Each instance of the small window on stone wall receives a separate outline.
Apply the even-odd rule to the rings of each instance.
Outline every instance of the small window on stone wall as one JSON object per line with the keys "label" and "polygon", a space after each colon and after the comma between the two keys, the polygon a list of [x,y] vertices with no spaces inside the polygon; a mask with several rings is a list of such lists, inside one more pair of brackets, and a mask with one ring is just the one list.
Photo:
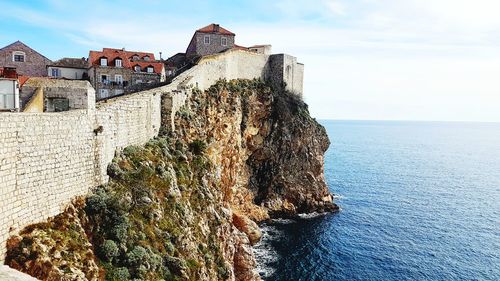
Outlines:
{"label": "small window on stone wall", "polygon": [[61,76],[60,71],[58,68],[52,68],[51,75],[53,77],[59,77]]}
{"label": "small window on stone wall", "polygon": [[69,99],[65,98],[48,98],[47,100],[46,107],[46,111],[49,112],[57,112],[68,111],[69,109]]}
{"label": "small window on stone wall", "polygon": [[226,37],[222,37],[221,40],[221,45],[223,46],[227,46],[227,38]]}
{"label": "small window on stone wall", "polygon": [[210,36],[209,35],[205,35],[204,38],[204,43],[208,45],[209,43],[210,45]]}
{"label": "small window on stone wall", "polygon": [[13,52],[13,62],[25,62],[25,53],[20,51],[17,51]]}

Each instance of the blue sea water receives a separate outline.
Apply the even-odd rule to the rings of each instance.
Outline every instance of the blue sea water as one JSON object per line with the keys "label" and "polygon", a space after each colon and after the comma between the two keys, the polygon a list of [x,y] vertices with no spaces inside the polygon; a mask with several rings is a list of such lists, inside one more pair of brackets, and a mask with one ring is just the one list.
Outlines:
{"label": "blue sea water", "polygon": [[294,220],[280,220],[263,225],[264,238],[255,248],[260,274],[267,280],[500,280],[500,123],[467,123],[380,121],[320,121],[326,128],[332,143],[325,157],[325,175],[330,189],[338,197],[336,201],[342,209],[339,213],[319,217]]}

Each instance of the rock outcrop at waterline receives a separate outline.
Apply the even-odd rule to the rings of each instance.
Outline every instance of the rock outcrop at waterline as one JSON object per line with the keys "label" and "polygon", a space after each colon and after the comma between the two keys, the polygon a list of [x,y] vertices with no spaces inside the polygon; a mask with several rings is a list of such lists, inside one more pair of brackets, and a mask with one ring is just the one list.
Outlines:
{"label": "rock outcrop at waterline", "polygon": [[220,81],[205,92],[194,90],[183,108],[177,113],[174,132],[167,132],[142,147],[128,147],[116,157],[108,169],[111,180],[107,186],[100,187],[87,197],[79,199],[62,214],[44,223],[29,226],[9,240],[7,264],[41,279],[54,280],[260,280],[254,269],[256,264],[251,246],[259,240],[261,235],[256,222],[279,216],[289,216],[304,212],[329,212],[337,209],[324,181],[323,168],[323,155],[329,144],[325,129],[309,116],[306,105],[292,94],[272,89],[258,80],[237,80],[229,82]]}

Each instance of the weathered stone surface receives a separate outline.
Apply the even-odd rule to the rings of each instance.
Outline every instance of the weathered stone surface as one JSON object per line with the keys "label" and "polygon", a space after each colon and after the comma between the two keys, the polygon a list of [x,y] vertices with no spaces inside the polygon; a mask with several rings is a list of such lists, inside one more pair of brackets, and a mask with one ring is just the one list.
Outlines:
{"label": "weathered stone surface", "polygon": [[250,243],[253,245],[258,242],[261,238],[262,234],[258,226],[254,221],[250,220],[247,216],[234,213],[233,216],[233,223],[239,230],[247,235]]}
{"label": "weathered stone surface", "polygon": [[31,276],[13,269],[5,265],[0,265],[0,280],[17,281],[37,281],[38,279],[31,277]]}

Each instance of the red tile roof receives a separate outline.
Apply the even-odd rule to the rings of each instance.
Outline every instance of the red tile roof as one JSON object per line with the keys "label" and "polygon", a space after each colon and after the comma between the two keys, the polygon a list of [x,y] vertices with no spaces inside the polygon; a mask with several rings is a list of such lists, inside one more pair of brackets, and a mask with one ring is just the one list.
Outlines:
{"label": "red tile roof", "polygon": [[154,72],[161,75],[162,69],[164,66],[164,64],[159,62],[155,62],[139,61],[134,61],[129,63],[131,63],[131,67],[134,71],[134,67],[137,65],[139,65],[141,67],[141,71],[146,72],[148,66],[152,66],[154,68]]}
{"label": "red tile roof", "polygon": [[19,86],[22,87],[27,81],[27,80],[31,78],[32,77],[26,76],[19,76],[18,78]]}
{"label": "red tile roof", "polygon": [[211,24],[207,26],[197,30],[197,32],[206,33],[214,33],[226,35],[230,35],[234,36],[235,34],[228,30],[224,28],[217,24]]}
{"label": "red tile roof", "polygon": [[[135,65],[139,64],[143,70],[149,65],[154,66],[154,73],[161,74],[163,66],[163,62],[156,61],[153,53],[131,51],[127,51],[122,49],[104,48],[103,47],[103,51],[89,51],[89,64],[92,66],[100,66],[100,58],[105,57],[108,61],[108,66],[114,66],[115,62],[115,59],[120,58],[122,61],[122,68],[132,69]],[[135,55],[139,56],[140,60],[134,62],[132,59]],[[143,58],[147,56],[149,57],[150,61],[145,61]]]}

